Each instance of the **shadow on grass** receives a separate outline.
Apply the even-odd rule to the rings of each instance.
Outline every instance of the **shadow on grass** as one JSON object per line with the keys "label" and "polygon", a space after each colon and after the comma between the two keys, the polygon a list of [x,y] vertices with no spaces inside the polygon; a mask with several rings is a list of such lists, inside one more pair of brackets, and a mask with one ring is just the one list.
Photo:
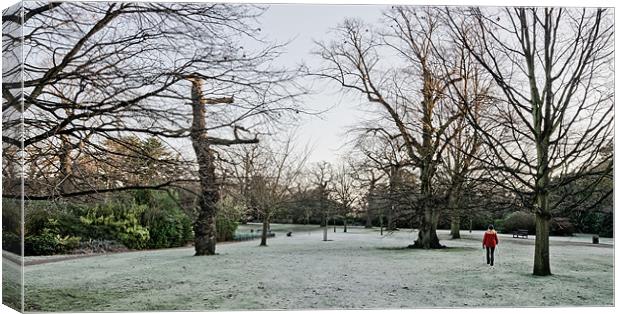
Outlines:
{"label": "shadow on grass", "polygon": [[376,249],[384,251],[422,251],[445,252],[468,252],[477,251],[477,249],[472,247],[444,247],[442,248],[425,250],[425,249],[398,246],[396,247],[376,247]]}

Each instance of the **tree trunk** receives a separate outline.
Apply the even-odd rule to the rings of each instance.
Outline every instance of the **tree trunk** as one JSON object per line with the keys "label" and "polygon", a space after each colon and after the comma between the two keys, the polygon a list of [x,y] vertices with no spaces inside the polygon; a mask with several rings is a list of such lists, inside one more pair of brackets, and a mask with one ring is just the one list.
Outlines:
{"label": "tree trunk", "polygon": [[435,170],[435,162],[433,159],[436,149],[433,142],[433,138],[435,131],[433,128],[433,109],[435,105],[434,89],[432,75],[427,69],[423,69],[423,90],[422,88],[424,113],[421,119],[422,129],[422,146],[419,150],[421,163],[420,168],[420,194],[422,198],[422,209],[423,213],[419,227],[418,238],[410,247],[428,249],[440,248],[444,247],[439,242],[436,232],[438,217],[438,210],[433,202],[432,181]]}
{"label": "tree trunk", "polygon": [[398,196],[396,192],[397,186],[399,183],[399,168],[393,165],[390,167],[389,190],[389,204],[386,217],[387,223],[386,230],[390,231],[394,229],[393,222],[393,218],[395,207],[396,199]]}
{"label": "tree trunk", "polygon": [[551,215],[548,209],[548,193],[545,188],[548,181],[548,176],[545,172],[537,182],[537,192],[535,205],[536,219],[536,235],[535,246],[534,267],[533,274],[539,276],[546,276],[551,275],[549,251],[549,231]]}
{"label": "tree trunk", "polygon": [[267,246],[267,237],[269,229],[269,215],[265,214],[263,220],[262,228],[261,241],[260,246]]}
{"label": "tree trunk", "polygon": [[372,228],[372,208],[374,200],[375,180],[373,174],[373,177],[370,183],[370,187],[369,187],[367,203],[366,214],[366,219],[365,228]]}
{"label": "tree trunk", "polygon": [[460,220],[459,213],[453,213],[453,215],[451,221],[451,235],[452,239],[459,239],[461,238],[460,233]]}
{"label": "tree trunk", "polygon": [[61,140],[61,151],[58,156],[60,164],[61,183],[59,188],[62,193],[66,193],[70,192],[71,188],[72,164],[71,156],[72,146],[67,136],[65,135],[60,136]]}
{"label": "tree trunk", "polygon": [[[533,274],[539,276],[551,276],[549,250],[549,228],[551,215],[549,209],[549,193],[548,189],[550,172],[549,165],[549,134],[545,132],[541,142],[537,143],[537,169],[534,193],[535,192],[534,204],[536,216],[536,232],[534,264]],[[536,130],[540,131],[540,123],[538,119],[536,125]],[[540,118],[540,115],[535,111],[535,117]]]}
{"label": "tree trunk", "polygon": [[458,203],[458,197],[451,194],[449,197],[449,201],[448,203],[451,210],[452,215],[451,216],[451,235],[452,239],[460,239],[460,207]]}
{"label": "tree trunk", "polygon": [[435,209],[435,205],[433,201],[431,189],[431,180],[430,169],[424,166],[421,170],[421,190],[423,214],[421,220],[417,240],[410,247],[415,248],[430,249],[443,248],[444,246],[440,244],[437,235],[436,230],[438,219],[438,213]]}
{"label": "tree trunk", "polygon": [[325,214],[323,219],[324,223],[323,225],[324,229],[323,236],[323,241],[327,241],[328,240],[327,236],[328,232],[328,219],[326,215]]}
{"label": "tree trunk", "polygon": [[551,217],[537,214],[536,217],[536,229],[535,252],[535,257],[533,274],[539,276],[546,276],[551,275],[549,253],[549,232],[550,218]]}
{"label": "tree trunk", "polygon": [[387,214],[387,224],[386,229],[389,231],[393,230],[392,220],[392,212],[393,214],[394,205],[392,204],[389,208]]}
{"label": "tree trunk", "polygon": [[198,215],[193,226],[195,237],[194,241],[195,247],[195,255],[199,256],[204,255],[214,255],[216,244],[216,229],[215,218],[217,211],[216,205],[219,199],[219,193],[215,175],[215,165],[213,155],[207,137],[205,115],[206,110],[205,105],[205,101],[202,94],[202,80],[195,78],[191,80],[192,84],[192,110],[193,116],[192,127],[190,131],[190,136],[198,165],[201,192],[198,198]]}
{"label": "tree trunk", "polygon": [[344,227],[343,232],[347,232],[347,221],[346,216],[343,221]]}
{"label": "tree trunk", "polygon": [[366,219],[365,228],[372,228],[372,218],[370,210],[370,208],[367,208],[366,213]]}

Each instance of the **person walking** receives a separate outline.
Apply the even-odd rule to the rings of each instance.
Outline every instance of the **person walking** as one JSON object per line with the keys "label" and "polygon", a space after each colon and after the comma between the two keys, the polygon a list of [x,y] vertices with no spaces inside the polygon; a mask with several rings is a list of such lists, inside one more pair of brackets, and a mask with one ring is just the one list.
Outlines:
{"label": "person walking", "polygon": [[495,249],[499,242],[498,236],[492,224],[488,226],[488,230],[484,233],[483,242],[482,240],[483,249],[486,249],[486,260],[488,265],[493,266],[494,264],[494,257]]}

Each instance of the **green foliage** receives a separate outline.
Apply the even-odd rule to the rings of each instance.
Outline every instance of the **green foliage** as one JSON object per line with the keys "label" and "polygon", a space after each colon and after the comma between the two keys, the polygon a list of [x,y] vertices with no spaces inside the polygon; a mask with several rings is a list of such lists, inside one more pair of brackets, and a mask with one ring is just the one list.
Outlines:
{"label": "green foliage", "polygon": [[[483,212],[478,212],[469,216],[466,215],[461,217],[461,227],[464,229],[468,229],[470,223],[469,219],[471,219],[471,225],[473,230],[486,230],[489,224],[494,223],[493,217],[491,213]],[[446,227],[449,228],[449,225]],[[497,226],[494,227],[497,229]]]}
{"label": "green foliage", "polygon": [[238,204],[236,204],[232,198],[223,198],[218,204],[218,212],[216,216],[216,233],[217,241],[229,241],[234,239],[234,235],[236,230],[238,226],[238,221],[242,218],[243,208]]}
{"label": "green foliage", "polygon": [[[81,245],[80,240],[115,241],[130,249],[161,248],[181,246],[186,244],[192,239],[193,235],[191,220],[178,204],[176,195],[164,192],[143,190],[115,195],[115,201],[97,204],[71,204],[43,201],[27,202],[25,226],[26,230],[27,254],[41,255],[54,254],[67,252]],[[8,248],[15,239],[9,235],[5,242]],[[13,249],[20,249],[13,244]]]}
{"label": "green foliage", "polygon": [[527,230],[531,234],[535,234],[535,218],[534,214],[529,212],[523,211],[518,211],[509,214],[504,218],[501,227],[501,232],[506,233],[510,233],[519,229],[523,229]]}
{"label": "green foliage", "polygon": [[504,219],[495,219],[493,224],[495,229],[497,232],[504,233]]}
{"label": "green foliage", "polygon": [[568,218],[564,217],[555,217],[551,219],[550,229],[550,233],[551,235],[562,236],[568,236],[572,235],[575,231],[575,228]]}
{"label": "green foliage", "polygon": [[21,207],[18,200],[10,199],[2,199],[2,243],[3,249],[17,254],[21,254],[21,238],[20,236],[21,232],[20,227]]}
{"label": "green foliage", "polygon": [[3,232],[10,232],[16,235],[19,235],[20,231],[21,207],[18,200],[10,199],[2,199],[2,228]]}
{"label": "green foliage", "polygon": [[49,255],[66,253],[73,249],[77,248],[80,242],[80,237],[60,236],[56,230],[46,228],[39,234],[26,236],[24,240],[24,251],[25,255]]}
{"label": "green foliage", "polygon": [[137,249],[142,249],[147,247],[147,243],[150,237],[149,230],[140,224],[140,216],[145,210],[147,206],[134,203],[125,204],[118,202],[111,202],[95,206],[86,210],[86,214],[79,218],[82,224],[89,227],[86,231],[86,237],[93,239],[105,239],[118,240],[128,248]]}
{"label": "green foliage", "polygon": [[141,216],[141,223],[150,231],[150,237],[146,247],[151,248],[157,248],[176,247],[185,245],[191,240],[193,236],[191,220],[182,210],[177,201],[177,196],[163,192],[147,191],[139,191],[136,195],[136,201],[148,205]]}
{"label": "green foliage", "polygon": [[24,247],[25,255],[50,255],[60,253],[60,247],[58,239],[55,234],[48,231],[45,231],[41,233],[42,234],[26,236],[24,240]]}
{"label": "green foliage", "polygon": [[21,239],[18,234],[8,231],[4,231],[3,229],[2,234],[2,246],[3,250],[5,250],[21,255]]}
{"label": "green foliage", "polygon": [[613,237],[613,212],[592,212],[587,214],[583,220],[588,228],[587,227],[586,232],[591,233],[598,234],[602,237]]}

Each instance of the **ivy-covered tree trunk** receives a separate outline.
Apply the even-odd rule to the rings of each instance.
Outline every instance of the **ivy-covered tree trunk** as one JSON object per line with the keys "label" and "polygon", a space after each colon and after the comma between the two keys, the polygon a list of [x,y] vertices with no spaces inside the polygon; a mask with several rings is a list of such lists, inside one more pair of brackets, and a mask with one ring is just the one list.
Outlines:
{"label": "ivy-covered tree trunk", "polygon": [[191,78],[192,90],[191,94],[192,100],[191,104],[193,117],[192,126],[190,133],[193,148],[196,155],[196,159],[199,167],[198,172],[200,183],[200,194],[198,198],[198,214],[193,226],[195,238],[194,242],[195,246],[195,255],[214,255],[216,246],[216,224],[215,219],[217,211],[216,205],[219,200],[219,190],[216,182],[214,158],[209,143],[206,130],[206,102],[202,94],[202,80],[197,78]]}

